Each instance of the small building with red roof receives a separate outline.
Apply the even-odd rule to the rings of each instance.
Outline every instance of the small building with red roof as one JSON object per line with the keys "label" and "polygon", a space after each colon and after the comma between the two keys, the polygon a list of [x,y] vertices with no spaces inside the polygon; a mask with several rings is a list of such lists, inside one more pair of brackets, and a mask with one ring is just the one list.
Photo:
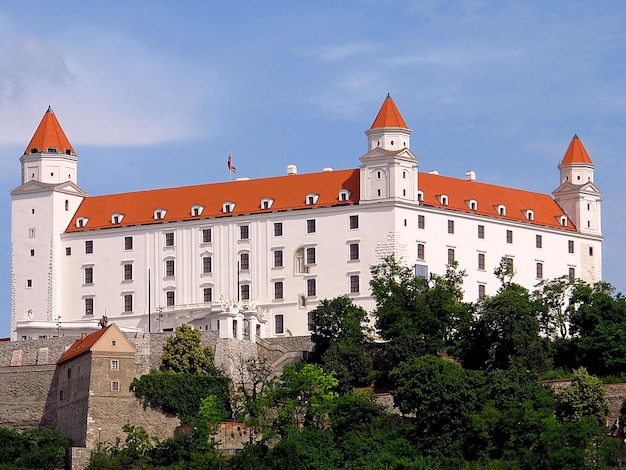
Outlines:
{"label": "small building with red roof", "polygon": [[494,185],[478,180],[471,170],[462,178],[419,172],[419,161],[410,146],[411,132],[393,99],[388,94],[368,131],[366,151],[355,168],[299,174],[295,165],[290,165],[285,175],[258,179],[240,178],[236,181],[95,196],[89,196],[77,182],[78,158],[52,110],[48,109],[20,160],[22,183],[11,192],[13,255],[11,333],[14,340],[69,332],[77,334],[98,330],[97,319],[105,314],[124,331],[150,332],[169,331],[183,323],[218,332],[220,337],[253,342],[255,337],[300,336],[310,334],[310,312],[324,299],[346,294],[370,312],[375,306],[369,290],[370,267],[392,254],[414,269],[417,276],[443,272],[454,261],[468,273],[463,285],[466,300],[475,300],[496,292],[500,284],[492,272],[504,257],[514,269],[514,280],[530,289],[542,280],[563,276],[594,282],[602,279],[601,193],[594,181],[594,164],[578,136],[574,136],[555,173],[554,195]]}

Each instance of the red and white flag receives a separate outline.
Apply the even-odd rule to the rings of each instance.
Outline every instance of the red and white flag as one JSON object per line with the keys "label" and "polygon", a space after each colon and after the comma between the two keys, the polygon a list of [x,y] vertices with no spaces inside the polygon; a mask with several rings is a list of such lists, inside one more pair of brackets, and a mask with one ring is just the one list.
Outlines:
{"label": "red and white flag", "polygon": [[231,154],[229,154],[228,159],[227,166],[228,164],[228,169],[234,173],[237,173],[237,169],[233,166],[232,161]]}

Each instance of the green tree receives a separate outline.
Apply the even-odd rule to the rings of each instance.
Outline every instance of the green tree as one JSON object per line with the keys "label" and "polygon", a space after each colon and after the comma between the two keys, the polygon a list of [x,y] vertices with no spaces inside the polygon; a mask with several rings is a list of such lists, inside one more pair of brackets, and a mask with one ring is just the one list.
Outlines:
{"label": "green tree", "polygon": [[328,371],[334,371],[343,390],[347,391],[354,385],[367,385],[371,378],[373,365],[369,350],[370,341],[368,334],[371,329],[367,326],[368,316],[366,311],[353,303],[351,299],[346,296],[341,296],[330,300],[324,299],[317,308],[312,311],[313,325],[311,336],[314,346],[313,353],[316,362],[320,363]]}
{"label": "green tree", "polygon": [[68,439],[59,435],[56,431],[46,428],[18,431],[0,428],[0,468],[9,468],[18,470],[35,468],[44,470],[58,468],[65,468],[65,452],[70,443]]}
{"label": "green tree", "polygon": [[626,373],[626,343],[623,339],[626,331],[626,298],[620,293],[616,295],[614,286],[604,282],[599,282],[591,286],[581,281],[576,282],[571,296],[570,331],[573,337],[572,341],[576,354],[580,359],[579,365],[586,367],[591,373],[602,375],[617,375]]}
{"label": "green tree", "polygon": [[333,389],[338,385],[338,381],[332,372],[328,373],[324,372],[322,368],[314,364],[304,364],[296,367],[288,365],[284,367],[282,375],[276,385],[274,398],[278,408],[277,431],[283,436],[292,430],[297,429],[302,425],[306,427],[320,427],[323,423],[323,419],[328,413],[337,394]]}
{"label": "green tree", "polygon": [[186,324],[184,324],[176,328],[175,335],[168,337],[163,350],[161,370],[178,373],[201,374],[214,374],[216,370],[214,363],[214,355],[213,350],[209,347],[203,347],[201,343],[201,332]]}
{"label": "green tree", "polygon": [[376,327],[383,339],[387,340],[386,351],[390,369],[400,362],[416,357],[428,354],[437,354],[454,335],[454,331],[459,331],[460,320],[466,318],[467,306],[463,305],[461,283],[464,276],[464,271],[459,270],[456,263],[449,266],[445,276],[430,275],[430,279],[417,278],[411,268],[401,265],[393,256],[385,259],[382,264],[371,267],[372,277],[371,284],[372,294],[376,302]]}
{"label": "green tree", "polygon": [[424,356],[399,364],[390,374],[392,387],[390,392],[393,396],[394,404],[403,414],[415,414],[415,429],[417,433],[419,447],[427,455],[445,455],[453,462],[457,464],[463,461],[463,431],[468,429],[471,417],[478,407],[477,382],[477,374],[465,370],[456,363],[432,356]]}
{"label": "green tree", "polygon": [[546,359],[542,342],[539,336],[539,324],[534,306],[526,289],[516,283],[506,283],[495,296],[487,298],[478,306],[477,319],[474,323],[464,356],[464,363],[473,368],[506,369],[513,367],[542,371],[547,369]]}
{"label": "green tree", "polygon": [[144,406],[150,406],[154,408],[159,408],[166,412],[178,415],[183,423],[191,423],[196,417],[203,399],[213,394],[219,402],[223,410],[230,412],[229,379],[222,375],[213,376],[154,371],[150,371],[150,373],[134,379],[131,384],[131,388],[136,396],[141,399]]}
{"label": "green tree", "polygon": [[576,421],[584,417],[594,418],[599,424],[604,425],[608,411],[604,388],[600,379],[591,375],[584,368],[580,368],[575,371],[569,386],[556,396],[556,415],[559,420],[564,421]]}
{"label": "green tree", "polygon": [[559,338],[563,339],[568,337],[569,310],[568,307],[569,294],[572,287],[572,283],[567,275],[554,279],[541,281],[533,293],[538,310],[540,314],[539,319],[541,333],[550,339]]}

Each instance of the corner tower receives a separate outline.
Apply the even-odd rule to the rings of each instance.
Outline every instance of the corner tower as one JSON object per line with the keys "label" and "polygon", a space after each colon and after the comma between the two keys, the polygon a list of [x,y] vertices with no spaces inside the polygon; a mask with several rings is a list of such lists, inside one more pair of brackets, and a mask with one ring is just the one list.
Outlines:
{"label": "corner tower", "polygon": [[11,336],[12,340],[35,338],[47,334],[60,324],[63,299],[61,295],[62,259],[69,254],[62,252],[61,237],[86,194],[76,183],[78,158],[52,110],[48,108],[20,160],[21,166],[21,185],[12,190],[11,244]]}
{"label": "corner tower", "polygon": [[78,158],[73,148],[61,127],[50,106],[45,113],[40,123],[20,160],[21,166],[21,184],[32,180],[54,184],[69,181],[77,185],[77,162]]}
{"label": "corner tower", "polygon": [[558,166],[560,173],[560,185],[553,193],[557,202],[573,222],[579,232],[584,234],[602,236],[601,227],[601,192],[594,182],[594,165],[579,137],[575,134],[561,162]]}
{"label": "corner tower", "polygon": [[390,95],[388,94],[381,107],[370,129],[365,132],[368,140],[368,152],[360,158],[360,204],[382,200],[392,200],[418,203],[418,159],[410,150],[410,137],[411,131],[408,127]]}

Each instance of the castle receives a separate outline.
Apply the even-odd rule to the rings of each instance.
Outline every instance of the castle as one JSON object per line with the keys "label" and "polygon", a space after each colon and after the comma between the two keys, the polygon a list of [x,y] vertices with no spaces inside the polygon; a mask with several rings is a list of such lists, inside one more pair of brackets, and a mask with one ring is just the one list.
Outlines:
{"label": "castle", "polygon": [[366,135],[368,147],[357,168],[298,174],[296,166],[289,164],[286,175],[259,179],[241,178],[228,182],[96,196],[89,196],[78,184],[78,156],[51,109],[47,110],[21,158],[21,184],[12,191],[11,340],[18,340],[95,332],[103,313],[126,333],[168,332],[184,322],[220,338],[254,342],[255,338],[306,336],[311,329],[310,312],[322,299],[346,295],[370,312],[375,306],[369,290],[370,266],[393,254],[414,268],[417,276],[442,273],[453,260],[468,273],[463,285],[466,301],[495,293],[500,285],[492,271],[504,257],[515,272],[515,281],[530,289],[543,279],[568,276],[594,282],[602,279],[601,194],[594,182],[594,165],[577,135],[573,138],[559,165],[558,186],[552,196],[479,182],[470,170],[463,179],[418,171],[418,159],[410,147],[411,132],[391,97],[387,96]]}

